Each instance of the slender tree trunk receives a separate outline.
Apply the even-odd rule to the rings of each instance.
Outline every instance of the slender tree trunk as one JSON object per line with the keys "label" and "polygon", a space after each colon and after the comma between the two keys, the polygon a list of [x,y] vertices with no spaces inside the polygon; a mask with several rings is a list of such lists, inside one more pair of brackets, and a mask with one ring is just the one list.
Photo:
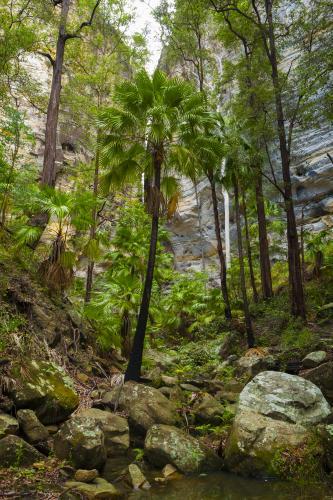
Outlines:
{"label": "slender tree trunk", "polygon": [[58,35],[56,51],[56,55],[53,66],[53,72],[50,96],[48,104],[45,137],[45,147],[44,154],[43,167],[40,184],[54,187],[56,179],[55,161],[56,159],[56,144],[59,109],[64,57],[66,40],[66,28],[70,4],[70,0],[62,0],[61,7],[61,16]]}
{"label": "slender tree trunk", "polygon": [[202,223],[201,210],[201,206],[200,206],[198,193],[196,181],[194,179],[194,183],[193,181],[195,192],[196,202],[198,213],[198,224],[200,239],[201,260],[202,266],[201,264],[202,270],[204,273],[206,268],[205,264],[204,245],[204,241]]}
{"label": "slender tree trunk", "polygon": [[[90,228],[90,234],[89,236],[90,240],[94,240],[96,236],[97,224],[97,210],[96,203],[98,191],[99,175],[99,170],[100,156],[99,145],[100,133],[98,130],[97,135],[97,141],[96,150],[95,165],[93,185],[94,206],[92,210],[92,222]],[[93,259],[89,259],[87,270],[86,282],[85,299],[86,304],[90,302],[91,298],[91,294],[93,282],[93,275],[94,267],[95,263]]]}
{"label": "slender tree trunk", "polygon": [[130,355],[131,347],[131,341],[130,337],[131,327],[131,320],[128,311],[124,311],[123,318],[122,316],[121,335],[121,355],[126,359],[128,359]]}
{"label": "slender tree trunk", "polygon": [[230,320],[232,317],[227,284],[226,275],[226,266],[224,254],[222,244],[220,224],[219,220],[218,205],[215,181],[212,175],[209,175],[208,177],[210,184],[212,197],[214,217],[215,227],[215,231],[217,243],[217,250],[220,263],[220,277],[221,289],[224,302],[225,306],[225,316],[227,320]]}
{"label": "slender tree trunk", "polygon": [[271,271],[271,267],[269,255],[269,249],[267,233],[267,223],[266,219],[264,198],[263,194],[262,177],[260,172],[258,172],[256,178],[256,184],[255,188],[256,198],[256,203],[258,224],[259,240],[259,245],[260,263],[261,279],[262,295],[265,300],[271,298],[273,294]]}
{"label": "slender tree trunk", "polygon": [[274,90],[277,124],[279,140],[284,188],[285,204],[285,209],[287,217],[288,266],[289,268],[289,281],[291,301],[291,311],[293,315],[306,319],[306,314],[304,293],[301,268],[300,255],[296,221],[293,202],[290,169],[290,153],[287,142],[285,126],[285,122],[281,91],[280,78],[279,80],[277,57],[272,9],[272,0],[265,0],[265,5],[267,17],[270,52],[269,56],[272,72],[272,79]]}
{"label": "slender tree trunk", "polygon": [[145,281],[138,319],[131,353],[125,376],[125,381],[131,380],[135,381],[139,381],[140,377],[145,335],[149,312],[149,309],[153,280],[158,234],[160,203],[161,163],[163,162],[159,151],[155,151],[153,156],[154,168],[153,202],[152,213],[152,217],[150,243],[149,253],[147,265]]}
{"label": "slender tree trunk", "polygon": [[247,343],[249,348],[254,347],[254,337],[252,324],[250,314],[246,286],[243,251],[242,236],[240,218],[239,195],[238,181],[234,175],[233,177],[235,204],[237,235],[238,248],[240,271],[240,280],[242,295],[246,329],[247,335]]}
{"label": "slender tree trunk", "polygon": [[244,192],[242,192],[243,211],[245,230],[245,238],[246,242],[247,256],[249,268],[250,280],[253,293],[253,299],[256,304],[258,301],[258,294],[255,279],[254,271],[253,267],[252,252],[249,231],[247,213],[246,202]]}

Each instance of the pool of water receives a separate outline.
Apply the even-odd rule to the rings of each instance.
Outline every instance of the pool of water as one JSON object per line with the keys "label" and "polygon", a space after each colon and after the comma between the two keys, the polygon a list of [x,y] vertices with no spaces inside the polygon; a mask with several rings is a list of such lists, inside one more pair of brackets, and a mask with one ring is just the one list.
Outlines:
{"label": "pool of water", "polygon": [[186,477],[181,479],[171,480],[164,484],[155,485],[149,490],[145,492],[134,492],[130,494],[129,498],[133,500],[159,500],[163,499],[172,500],[244,500],[250,499],[267,500],[329,500],[333,499],[333,486],[321,485],[302,486],[287,482],[275,481],[262,481],[243,478],[226,473],[218,473],[214,474],[204,475],[193,477]]}

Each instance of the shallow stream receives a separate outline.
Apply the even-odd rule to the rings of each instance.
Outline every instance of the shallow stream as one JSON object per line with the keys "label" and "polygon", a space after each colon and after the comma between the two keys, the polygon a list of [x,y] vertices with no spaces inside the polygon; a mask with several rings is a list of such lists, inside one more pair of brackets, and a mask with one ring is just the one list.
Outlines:
{"label": "shallow stream", "polygon": [[333,499],[333,488],[326,485],[302,486],[287,482],[275,481],[262,481],[243,478],[226,473],[211,474],[192,477],[188,477],[177,480],[169,481],[166,484],[154,486],[147,492],[138,492],[130,494],[129,498],[132,500],[159,500],[163,499],[170,500],[246,500],[248,499],[257,500],[329,500]]}

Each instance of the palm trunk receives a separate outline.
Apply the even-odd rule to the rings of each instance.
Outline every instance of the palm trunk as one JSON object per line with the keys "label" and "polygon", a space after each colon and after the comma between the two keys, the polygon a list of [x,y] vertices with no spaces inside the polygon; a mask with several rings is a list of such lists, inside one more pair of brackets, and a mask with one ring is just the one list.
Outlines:
{"label": "palm trunk", "polygon": [[202,265],[202,271],[205,272],[205,264],[204,245],[204,241],[202,225],[201,210],[198,193],[196,181],[194,179],[194,183],[193,181],[195,192],[196,202],[198,213],[198,225],[200,240],[201,259]]}
{"label": "palm trunk", "polygon": [[125,375],[125,381],[131,380],[136,381],[140,380],[141,369],[145,335],[149,312],[149,308],[152,288],[158,235],[160,200],[161,167],[162,161],[159,152],[155,151],[153,156],[154,168],[153,202],[152,213],[150,244],[144,288],[140,308],[131,354]]}
{"label": "palm trunk", "polygon": [[262,181],[262,177],[260,171],[257,174],[255,190],[256,196],[256,203],[258,224],[259,240],[260,267],[261,275],[261,281],[262,293],[264,300],[271,298],[273,294],[271,271],[267,233],[267,225],[263,192]]}
{"label": "palm trunk", "polygon": [[245,230],[245,238],[246,242],[247,256],[249,268],[250,280],[253,293],[253,299],[256,304],[258,301],[258,294],[255,281],[255,278],[253,266],[252,253],[250,237],[249,233],[247,213],[245,197],[244,192],[242,192],[243,211]]}
{"label": "palm trunk", "polygon": [[240,280],[243,303],[243,308],[244,312],[246,329],[247,335],[247,343],[249,348],[252,348],[254,345],[254,337],[252,325],[249,308],[246,286],[243,250],[242,238],[240,218],[239,195],[238,182],[235,176],[233,176],[234,191],[235,201],[236,222],[237,230],[237,238],[239,259],[240,271]]}
{"label": "palm trunk", "polygon": [[41,176],[41,184],[54,187],[56,180],[55,159],[56,161],[56,144],[59,109],[64,57],[66,40],[66,27],[70,4],[70,0],[62,0],[61,6],[61,18],[59,28],[56,51],[56,55],[53,66],[53,72],[50,96],[48,104],[45,137],[45,148],[44,153],[43,168]]}
{"label": "palm trunk", "polygon": [[[100,133],[98,130],[97,135],[97,143],[96,150],[95,165],[93,187],[93,194],[95,202],[94,206],[92,210],[92,223],[90,229],[90,233],[89,237],[91,241],[96,238],[97,221],[97,210],[96,203],[98,191],[99,175],[99,162],[100,158],[99,145]],[[86,283],[85,298],[85,304],[89,303],[91,299],[91,294],[93,282],[93,275],[94,267],[95,263],[93,259],[90,259],[88,264],[87,271]]]}
{"label": "palm trunk", "polygon": [[217,249],[220,265],[220,276],[221,290],[225,306],[225,318],[229,321],[232,317],[231,310],[228,291],[226,277],[226,266],[224,254],[222,244],[220,224],[219,220],[218,205],[216,190],[215,181],[212,175],[208,175],[209,182],[210,182],[212,198],[213,206],[216,239],[217,241]]}
{"label": "palm trunk", "polygon": [[272,80],[274,89],[276,113],[282,168],[282,173],[284,186],[285,208],[287,219],[288,264],[289,272],[289,280],[291,304],[291,311],[294,316],[306,319],[306,312],[301,267],[299,245],[292,193],[290,170],[290,156],[286,136],[284,113],[282,101],[280,80],[279,78],[275,40],[274,25],[272,13],[272,0],[266,0],[265,3],[268,26],[268,32],[270,47],[270,61],[272,72]]}

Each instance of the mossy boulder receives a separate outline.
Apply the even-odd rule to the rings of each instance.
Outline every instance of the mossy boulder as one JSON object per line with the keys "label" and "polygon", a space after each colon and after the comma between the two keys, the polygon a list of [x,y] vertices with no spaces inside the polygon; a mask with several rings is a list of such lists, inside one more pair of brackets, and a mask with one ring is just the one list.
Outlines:
{"label": "mossy boulder", "polygon": [[326,399],[333,405],[333,361],[329,361],[307,371],[301,374],[303,378],[319,387]]}
{"label": "mossy boulder", "polygon": [[61,497],[63,500],[71,498],[71,499],[76,498],[80,499],[84,498],[88,500],[99,499],[112,500],[121,499],[125,496],[117,490],[111,483],[102,478],[97,478],[92,481],[94,482],[88,484],[86,483],[74,481],[67,481],[65,484],[66,491]]}
{"label": "mossy boulder", "polygon": [[76,468],[89,469],[101,469],[106,460],[107,456],[104,440],[104,433],[94,418],[78,416],[74,416],[62,425],[54,439],[54,451],[57,457],[61,459],[65,459],[71,462]]}
{"label": "mossy boulder", "polygon": [[222,463],[220,458],[210,449],[205,446],[198,440],[175,427],[166,425],[154,425],[149,430],[146,436],[144,449],[146,457],[152,465],[161,468],[168,464],[172,464],[180,471],[184,473],[198,473],[216,471],[221,469]]}
{"label": "mossy boulder", "polygon": [[22,364],[13,364],[11,371],[11,375],[16,381],[15,387],[12,390],[12,397],[17,408],[21,409],[24,408],[33,409],[40,421],[44,424],[53,424],[65,420],[77,407],[79,403],[79,398],[74,388],[72,380],[61,367],[51,362],[31,360],[27,360]]}
{"label": "mossy boulder", "polygon": [[221,403],[208,393],[201,393],[196,400],[192,408],[196,422],[201,424],[205,424],[218,425],[222,423],[224,412],[224,408]]}
{"label": "mossy boulder", "polygon": [[266,477],[279,476],[279,471],[277,467],[277,463],[280,453],[287,448],[289,454],[306,445],[310,437],[309,431],[301,425],[273,419],[252,411],[240,411],[236,416],[226,445],[224,458],[226,467],[231,471],[249,477]]}
{"label": "mossy boulder", "polygon": [[21,438],[17,436],[13,435],[9,435],[0,440],[0,467],[27,467],[31,465],[36,462],[42,461],[45,457],[32,446]]}
{"label": "mossy boulder", "polygon": [[47,441],[49,438],[49,433],[45,426],[40,422],[33,410],[26,409],[22,409],[17,412],[17,416],[20,427],[27,440],[31,444],[36,444]]}
{"label": "mossy boulder", "polygon": [[0,413],[0,439],[8,435],[15,435],[18,433],[19,427],[18,421],[13,417],[4,413]]}
{"label": "mossy boulder", "polygon": [[164,396],[159,390],[149,386],[132,382],[128,382],[121,386],[117,387],[105,394],[102,402],[107,406],[114,408],[118,408],[127,412],[129,416],[129,423],[132,431],[141,435],[145,435],[148,429],[154,424],[160,424],[173,425],[177,423],[179,419],[175,404]]}
{"label": "mossy boulder", "polygon": [[96,425],[100,426],[104,434],[104,442],[107,454],[108,457],[120,455],[124,454],[128,451],[130,442],[129,441],[129,427],[126,419],[111,412],[93,408],[89,408],[81,411],[79,414],[80,417],[88,417],[94,420]]}

